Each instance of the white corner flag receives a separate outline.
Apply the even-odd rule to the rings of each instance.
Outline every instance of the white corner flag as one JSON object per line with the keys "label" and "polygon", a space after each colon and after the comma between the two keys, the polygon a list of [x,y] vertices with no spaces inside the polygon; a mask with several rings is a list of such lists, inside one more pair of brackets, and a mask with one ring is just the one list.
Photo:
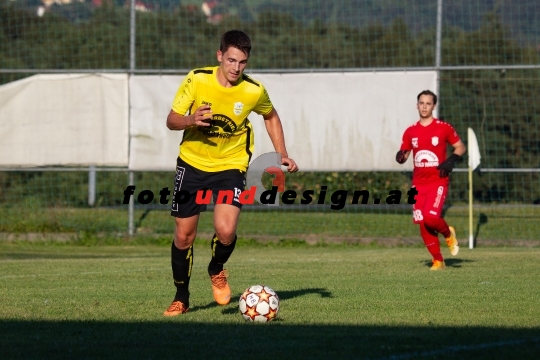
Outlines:
{"label": "white corner flag", "polygon": [[472,172],[480,165],[480,161],[481,157],[477,139],[474,132],[471,128],[468,128],[468,142],[467,146],[468,156],[468,167],[469,189],[469,248],[472,249],[474,248],[473,221],[473,181]]}
{"label": "white corner flag", "polygon": [[480,161],[481,157],[477,139],[474,132],[471,128],[468,128],[468,165],[472,170],[473,171],[480,165]]}

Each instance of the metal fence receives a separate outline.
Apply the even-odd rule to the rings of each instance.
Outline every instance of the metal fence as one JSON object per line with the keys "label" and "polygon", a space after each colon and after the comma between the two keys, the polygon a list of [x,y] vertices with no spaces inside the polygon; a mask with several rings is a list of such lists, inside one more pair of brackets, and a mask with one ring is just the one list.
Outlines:
{"label": "metal fence", "polygon": [[[126,72],[131,74],[186,73],[192,68],[214,64],[220,33],[231,28],[243,28],[253,39],[253,49],[248,72],[320,72],[411,71],[436,70],[438,74],[439,115],[451,122],[463,136],[468,126],[476,130],[482,151],[482,170],[475,175],[475,204],[488,207],[495,217],[516,230],[503,234],[494,229],[491,238],[538,238],[535,228],[523,228],[518,222],[533,224],[537,211],[534,205],[539,203],[540,106],[537,100],[540,94],[540,4],[534,0],[502,1],[429,1],[414,0],[398,1],[341,0],[335,1],[309,0],[290,2],[285,0],[155,1],[96,1],[0,0],[0,83],[5,83],[36,73]],[[130,173],[125,169],[100,169],[88,178],[70,179],[69,169],[61,169],[57,175],[38,175],[55,169],[29,169],[17,172],[5,169],[0,171],[3,189],[0,198],[8,209],[21,202],[30,210],[34,201],[49,208],[72,207],[123,208],[116,200],[121,195],[99,190],[100,182],[123,181],[127,184],[152,178],[159,175]],[[387,186],[404,187],[409,175],[404,173],[352,174],[369,184],[382,182]],[[456,211],[467,200],[465,166],[462,162],[454,176],[451,203]],[[130,235],[140,229],[145,210],[131,203],[128,228]],[[75,196],[65,195],[65,202],[46,199],[42,193],[58,193],[63,180],[73,183]],[[89,230],[125,231],[126,226],[97,221],[100,225]],[[75,221],[77,226],[58,225],[61,231],[87,227]],[[320,174],[304,174],[302,180],[316,182]],[[81,201],[80,187],[89,190],[88,202]],[[4,232],[18,231],[3,223]],[[401,236],[399,223],[392,231]],[[100,196],[112,196],[114,200],[100,200]],[[30,184],[24,189],[12,184]],[[82,173],[89,169],[74,169]],[[394,209],[387,213],[402,213]]]}

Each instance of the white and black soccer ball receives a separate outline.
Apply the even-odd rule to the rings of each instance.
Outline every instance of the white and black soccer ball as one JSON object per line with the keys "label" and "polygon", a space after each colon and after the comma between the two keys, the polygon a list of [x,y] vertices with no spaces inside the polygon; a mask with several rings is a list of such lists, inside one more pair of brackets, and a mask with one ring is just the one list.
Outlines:
{"label": "white and black soccer ball", "polygon": [[239,300],[239,309],[241,314],[246,321],[257,322],[267,322],[271,321],[277,317],[279,310],[279,298],[276,292],[269,287],[264,285],[253,285],[244,291]]}

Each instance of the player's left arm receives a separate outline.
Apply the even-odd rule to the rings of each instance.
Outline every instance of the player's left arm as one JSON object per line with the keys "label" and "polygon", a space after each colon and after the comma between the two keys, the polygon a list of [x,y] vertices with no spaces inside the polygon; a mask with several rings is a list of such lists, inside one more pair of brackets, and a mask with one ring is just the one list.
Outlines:
{"label": "player's left arm", "polygon": [[464,143],[460,140],[453,144],[452,145],[454,149],[453,154],[454,154],[461,157],[462,156],[465,154],[466,150]]}
{"label": "player's left arm", "polygon": [[286,149],[283,129],[281,121],[279,116],[276,110],[272,106],[272,110],[268,114],[264,114],[263,117],[265,121],[265,125],[266,129],[274,147],[275,151],[282,155],[282,165],[286,165],[288,172],[294,172],[298,171],[298,167],[295,161],[289,157]]}
{"label": "player's left arm", "polygon": [[446,177],[454,170],[455,164],[463,155],[466,151],[466,148],[463,142],[459,139],[458,141],[452,144],[454,150],[452,154],[442,163],[436,168],[440,170],[440,177]]}

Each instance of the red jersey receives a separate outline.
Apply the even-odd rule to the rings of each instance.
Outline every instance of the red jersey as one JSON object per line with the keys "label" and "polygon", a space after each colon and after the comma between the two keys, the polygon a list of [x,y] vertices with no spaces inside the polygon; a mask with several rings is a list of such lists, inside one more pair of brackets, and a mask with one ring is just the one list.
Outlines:
{"label": "red jersey", "polygon": [[419,121],[407,128],[404,133],[400,150],[412,151],[414,162],[414,167],[412,185],[438,184],[448,184],[450,177],[440,178],[437,166],[446,159],[447,148],[448,144],[452,145],[459,141],[460,139],[455,130],[449,123],[434,118],[432,122],[426,126],[422,126]]}

